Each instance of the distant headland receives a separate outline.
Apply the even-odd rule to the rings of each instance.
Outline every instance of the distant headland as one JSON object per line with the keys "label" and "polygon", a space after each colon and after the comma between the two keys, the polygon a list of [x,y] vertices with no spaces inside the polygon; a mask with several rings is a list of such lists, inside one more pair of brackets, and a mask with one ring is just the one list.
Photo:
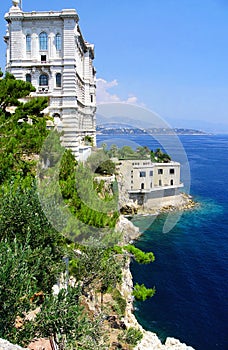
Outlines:
{"label": "distant headland", "polygon": [[100,125],[96,127],[97,134],[104,135],[139,135],[143,134],[164,135],[171,135],[175,134],[180,135],[208,135],[208,133],[200,130],[184,128],[151,128],[143,129],[139,128],[123,127],[116,125],[110,126]]}

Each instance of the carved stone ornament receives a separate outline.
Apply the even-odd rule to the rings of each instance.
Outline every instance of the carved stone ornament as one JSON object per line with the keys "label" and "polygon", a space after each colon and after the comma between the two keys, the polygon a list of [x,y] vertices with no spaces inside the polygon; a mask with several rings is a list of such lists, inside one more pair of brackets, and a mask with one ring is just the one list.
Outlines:
{"label": "carved stone ornament", "polygon": [[13,0],[12,2],[15,7],[18,7],[19,1],[20,0]]}

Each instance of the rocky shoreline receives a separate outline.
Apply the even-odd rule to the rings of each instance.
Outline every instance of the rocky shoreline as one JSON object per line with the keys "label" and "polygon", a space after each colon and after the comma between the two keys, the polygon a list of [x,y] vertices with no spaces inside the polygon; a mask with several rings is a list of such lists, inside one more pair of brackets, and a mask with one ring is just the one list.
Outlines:
{"label": "rocky shoreline", "polygon": [[168,337],[165,342],[165,344],[162,344],[156,333],[144,330],[142,326],[138,322],[133,312],[134,311],[132,293],[133,287],[133,283],[132,276],[130,270],[130,259],[123,270],[123,281],[121,289],[121,293],[127,302],[126,313],[125,312],[124,322],[127,328],[133,327],[138,329],[143,333],[143,337],[139,344],[133,350],[195,350],[192,347],[180,342],[178,339]]}
{"label": "rocky shoreline", "polygon": [[191,210],[199,206],[199,203],[195,202],[191,196],[185,193],[180,193],[182,194],[177,195],[171,202],[156,208],[146,208],[142,206],[137,204],[131,200],[126,201],[126,203],[122,203],[121,212],[122,214],[126,216],[139,215],[158,215],[164,213],[185,211],[187,210]]}
{"label": "rocky shoreline", "polygon": [[[133,350],[194,350],[194,348],[183,343],[182,343],[177,339],[169,337],[166,339],[165,344],[162,344],[156,333],[144,330],[142,326],[138,322],[134,314],[134,310],[132,294],[133,286],[133,281],[130,269],[130,258],[124,267],[123,274],[123,282],[120,291],[127,303],[126,312],[124,319],[124,322],[127,328],[133,327],[138,329],[143,333],[143,337],[139,344]],[[148,211],[140,210],[135,208],[135,203],[133,206],[133,212],[142,215],[158,215],[164,213],[176,211],[191,210],[200,205],[194,201],[191,196],[182,193],[180,201],[176,202],[176,205],[170,205],[154,210]],[[133,241],[137,239],[140,235],[139,229],[132,224],[126,217],[120,216],[119,222],[117,224],[116,229],[123,233],[123,243],[125,244]],[[131,207],[129,202],[128,207],[129,209]]]}

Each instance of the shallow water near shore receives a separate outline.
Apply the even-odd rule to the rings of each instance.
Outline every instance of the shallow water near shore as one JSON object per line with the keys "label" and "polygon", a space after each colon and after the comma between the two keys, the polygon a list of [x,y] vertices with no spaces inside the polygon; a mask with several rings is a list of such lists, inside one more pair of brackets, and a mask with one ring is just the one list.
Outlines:
{"label": "shallow water near shore", "polygon": [[[138,226],[143,234],[135,245],[145,251],[154,251],[156,261],[148,265],[139,265],[135,262],[131,266],[134,282],[143,283],[148,287],[156,286],[156,293],[154,297],[144,302],[136,303],[135,315],[144,328],[157,333],[162,341],[168,336],[175,337],[198,350],[223,350],[228,349],[227,327],[228,321],[227,285],[228,271],[228,187],[227,183],[228,175],[228,135],[206,135],[201,136],[182,136],[181,140],[188,157],[191,171],[191,192],[193,199],[199,202],[200,206],[190,211],[185,211],[176,226],[170,232],[163,234],[162,230],[167,214],[163,214],[152,220],[149,216],[137,216],[131,221]],[[139,144],[155,148],[151,137],[133,136],[133,140]],[[106,137],[99,136],[103,142]]]}

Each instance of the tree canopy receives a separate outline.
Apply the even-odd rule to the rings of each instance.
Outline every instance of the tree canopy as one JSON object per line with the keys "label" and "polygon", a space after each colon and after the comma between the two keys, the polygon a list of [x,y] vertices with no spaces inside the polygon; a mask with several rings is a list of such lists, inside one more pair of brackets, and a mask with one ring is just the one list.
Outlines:
{"label": "tree canopy", "polygon": [[25,82],[21,80],[16,80],[14,76],[10,73],[6,72],[4,77],[0,79],[0,106],[1,112],[6,114],[7,112],[7,108],[21,105],[22,102],[19,101],[19,99],[27,97],[30,93],[35,91],[36,90],[32,85],[30,82]]}
{"label": "tree canopy", "polygon": [[158,147],[155,151],[151,150],[146,146],[138,146],[135,150],[131,147],[126,145],[120,148],[119,149],[117,145],[112,144],[108,150],[106,146],[103,148],[105,149],[105,153],[110,157],[115,157],[119,159],[124,159],[128,160],[129,159],[133,160],[144,159],[149,159],[153,162],[164,163],[170,162],[171,158],[168,154],[164,152],[159,148]]}
{"label": "tree canopy", "polygon": [[[4,77],[0,81],[0,165],[0,184],[12,176],[19,175],[25,176],[34,170],[34,164],[32,154],[38,154],[42,146],[44,139],[47,137],[48,131],[46,127],[46,121],[41,111],[49,104],[47,98],[34,98],[24,102],[18,100],[26,97],[32,92],[36,90],[30,83],[15,79],[10,73],[6,73]],[[28,124],[28,118],[30,118],[32,122]]]}

